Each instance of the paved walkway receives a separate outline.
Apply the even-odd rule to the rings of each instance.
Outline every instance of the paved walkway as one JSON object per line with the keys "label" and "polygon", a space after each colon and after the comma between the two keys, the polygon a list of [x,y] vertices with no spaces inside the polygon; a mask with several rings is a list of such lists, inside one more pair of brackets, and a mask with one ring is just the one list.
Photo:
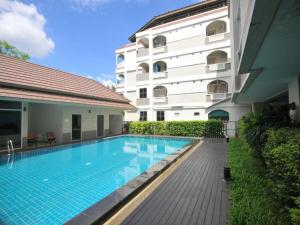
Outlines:
{"label": "paved walkway", "polygon": [[226,164],[227,158],[227,152],[228,146],[225,139],[205,139],[202,145],[195,150],[152,194],[130,215],[127,218],[122,224],[131,225],[137,224],[142,225],[158,224],[183,225],[189,224],[218,225],[226,224],[227,216],[228,204],[226,184],[223,180],[223,168]]}

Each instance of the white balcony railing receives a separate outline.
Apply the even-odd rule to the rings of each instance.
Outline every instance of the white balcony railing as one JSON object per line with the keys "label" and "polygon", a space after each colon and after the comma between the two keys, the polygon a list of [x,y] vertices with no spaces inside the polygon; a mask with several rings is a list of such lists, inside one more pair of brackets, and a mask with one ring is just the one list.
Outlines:
{"label": "white balcony railing", "polygon": [[137,57],[144,57],[149,55],[149,48],[139,48],[137,51]]}
{"label": "white balcony railing", "polygon": [[137,82],[142,81],[148,81],[149,79],[149,73],[139,73],[138,75],[137,73],[136,80]]}
{"label": "white balcony railing", "polygon": [[123,63],[120,63],[116,65],[116,69],[124,69],[125,65],[124,61]]}
{"label": "white balcony railing", "polygon": [[167,71],[162,71],[164,72],[153,72],[153,77],[154,79],[159,78],[166,78],[167,76]]}
{"label": "white balcony railing", "polygon": [[220,63],[207,65],[208,71],[210,72],[214,71],[225,70],[226,68],[226,63],[224,62],[225,63]]}
{"label": "white balcony railing", "polygon": [[167,46],[161,46],[159,47],[153,48],[152,52],[154,53],[152,54],[156,54],[163,53],[167,52]]}
{"label": "white balcony railing", "polygon": [[208,42],[214,42],[219,41],[225,39],[225,33],[221,33],[219,34],[213,35],[206,37],[208,38]]}
{"label": "white balcony railing", "polygon": [[215,101],[225,99],[227,97],[227,93],[211,93],[210,95],[209,93],[211,101]]}
{"label": "white balcony railing", "polygon": [[167,103],[167,97],[154,97],[153,100],[154,105],[156,103]]}
{"label": "white balcony railing", "polygon": [[136,104],[137,102],[137,106],[142,106],[151,104],[150,103],[150,99],[148,98],[140,98],[135,100],[137,101]]}
{"label": "white balcony railing", "polygon": [[118,83],[116,84],[117,88],[123,88],[125,84],[123,83],[125,82],[120,82],[122,83]]}

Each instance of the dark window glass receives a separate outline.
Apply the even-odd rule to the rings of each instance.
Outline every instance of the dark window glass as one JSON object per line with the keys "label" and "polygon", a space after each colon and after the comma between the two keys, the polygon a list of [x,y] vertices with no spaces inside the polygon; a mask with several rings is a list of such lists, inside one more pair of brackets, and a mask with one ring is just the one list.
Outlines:
{"label": "dark window glass", "polygon": [[140,98],[147,98],[147,88],[141,88],[140,91]]}
{"label": "dark window glass", "polygon": [[21,112],[19,111],[0,111],[0,146],[1,148],[6,146],[8,140],[12,140],[14,145],[14,147],[19,147],[21,143]]}
{"label": "dark window glass", "polygon": [[143,121],[147,121],[147,111],[141,111],[140,114],[140,119],[138,120]]}
{"label": "dark window glass", "polygon": [[200,116],[200,113],[198,112],[194,112],[194,116]]}
{"label": "dark window glass", "polygon": [[157,121],[164,121],[165,119],[165,112],[163,111],[157,111]]}
{"label": "dark window glass", "polygon": [[21,102],[7,101],[2,101],[1,99],[0,104],[0,109],[21,109],[22,105]]}

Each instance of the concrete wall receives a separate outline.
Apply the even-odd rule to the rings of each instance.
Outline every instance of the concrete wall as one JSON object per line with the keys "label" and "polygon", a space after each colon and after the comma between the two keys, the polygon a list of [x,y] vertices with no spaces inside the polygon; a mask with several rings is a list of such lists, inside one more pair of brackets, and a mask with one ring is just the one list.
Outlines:
{"label": "concrete wall", "polygon": [[37,135],[39,140],[41,141],[45,141],[46,139],[46,132],[54,132],[55,135],[58,143],[62,143],[62,108],[58,105],[43,104],[29,103],[28,108],[28,113],[29,117],[28,124],[28,131]]}
{"label": "concrete wall", "polygon": [[34,133],[38,136],[40,141],[46,141],[46,132],[54,132],[58,143],[67,143],[72,141],[72,114],[81,115],[82,135],[82,140],[91,139],[97,137],[97,115],[104,115],[104,134],[109,135],[110,126],[110,122],[109,115],[116,115],[118,119],[114,121],[114,127],[122,127],[123,123],[123,117],[122,110],[97,107],[90,106],[60,105],[51,104],[33,103],[23,103],[23,106],[28,106],[28,112],[23,112],[22,117],[22,136],[24,141],[23,148],[27,145],[25,143],[28,132]]}

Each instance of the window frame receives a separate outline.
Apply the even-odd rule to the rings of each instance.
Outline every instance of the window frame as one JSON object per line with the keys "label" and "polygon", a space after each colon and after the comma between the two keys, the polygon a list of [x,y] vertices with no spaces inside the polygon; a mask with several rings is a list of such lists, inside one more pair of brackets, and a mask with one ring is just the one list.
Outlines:
{"label": "window frame", "polygon": [[140,99],[147,98],[147,88],[140,88],[139,91],[139,97]]}
{"label": "window frame", "polygon": [[147,111],[140,111],[139,116],[139,121],[147,121]]}
{"label": "window frame", "polygon": [[156,120],[159,121],[165,121],[165,111],[156,111]]}

